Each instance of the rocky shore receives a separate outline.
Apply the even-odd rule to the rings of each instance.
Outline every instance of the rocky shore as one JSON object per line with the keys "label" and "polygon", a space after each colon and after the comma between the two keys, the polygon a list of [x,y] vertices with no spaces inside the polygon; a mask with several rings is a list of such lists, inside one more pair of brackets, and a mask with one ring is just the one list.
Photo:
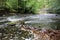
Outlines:
{"label": "rocky shore", "polygon": [[31,40],[60,40],[60,30],[53,30],[45,28],[38,29],[36,28],[31,27],[33,28],[29,28],[21,27],[21,30],[27,31],[34,35],[34,38]]}
{"label": "rocky shore", "polygon": [[[28,38],[27,40],[60,40],[60,30],[53,30],[53,29],[48,29],[48,28],[37,28],[37,27],[30,27],[30,26],[25,25],[25,23],[23,22],[20,23],[20,24],[18,23],[18,26],[16,26],[16,24],[12,24],[10,22],[7,27],[0,28],[0,40],[26,40],[26,38]],[[15,22],[14,22],[15,23]],[[30,38],[30,39],[29,39]]]}

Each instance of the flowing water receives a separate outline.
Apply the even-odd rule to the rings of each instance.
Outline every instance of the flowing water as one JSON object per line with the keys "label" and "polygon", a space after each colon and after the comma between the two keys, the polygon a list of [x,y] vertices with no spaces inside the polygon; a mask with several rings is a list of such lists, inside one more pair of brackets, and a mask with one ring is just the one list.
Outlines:
{"label": "flowing water", "polygon": [[13,21],[11,22],[15,21],[19,21],[18,20],[24,21],[27,25],[35,27],[51,27],[55,29],[59,29],[60,27],[60,15],[56,14],[43,14],[31,15],[33,14],[28,15],[24,14],[26,15],[18,15],[8,16],[0,17],[0,26],[4,26],[2,25],[6,26],[4,24],[8,22],[9,21]]}
{"label": "flowing water", "polygon": [[[27,14],[23,15],[25,14],[19,14],[21,15],[17,15],[7,16],[1,16],[0,19],[0,28],[3,27],[7,26],[7,24],[6,26],[7,22],[11,22],[18,21],[20,20],[25,22],[25,24],[31,27],[37,27],[37,28],[41,27],[39,28],[43,27],[55,29],[59,30],[60,28],[60,15],[58,14],[34,14],[36,15],[32,14]],[[30,40],[31,40],[31,38],[29,39]],[[24,39],[27,40],[28,40],[28,39]]]}

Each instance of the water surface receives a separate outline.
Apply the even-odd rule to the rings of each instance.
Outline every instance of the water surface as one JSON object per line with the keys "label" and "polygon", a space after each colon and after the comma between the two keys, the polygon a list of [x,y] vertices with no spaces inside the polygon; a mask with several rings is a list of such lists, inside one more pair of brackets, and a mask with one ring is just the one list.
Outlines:
{"label": "water surface", "polygon": [[40,27],[38,26],[42,27],[46,27],[56,29],[60,29],[60,15],[56,14],[35,14],[37,15],[29,14],[22,14],[18,15],[6,16],[0,17],[0,24],[1,26],[5,24],[9,21],[13,21],[11,22],[16,21],[20,20],[23,21],[28,25],[34,27]]}

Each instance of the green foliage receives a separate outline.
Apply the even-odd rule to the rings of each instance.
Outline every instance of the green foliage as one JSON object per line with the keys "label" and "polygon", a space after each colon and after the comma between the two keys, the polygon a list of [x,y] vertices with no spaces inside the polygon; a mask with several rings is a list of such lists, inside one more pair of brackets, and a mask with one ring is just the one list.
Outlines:
{"label": "green foliage", "polygon": [[17,10],[16,10],[18,7],[18,0],[6,0],[5,5],[6,8],[9,9],[10,12],[17,12]]}
{"label": "green foliage", "polygon": [[7,9],[8,7],[11,11],[15,11],[15,9],[19,9],[17,10],[22,13],[28,12],[26,13],[32,12],[33,13],[37,13],[40,9],[45,8],[49,8],[53,10],[54,12],[59,9],[60,9],[60,1],[58,0],[5,0],[1,1],[2,2],[6,1],[4,2],[7,4],[4,4]]}
{"label": "green foliage", "polygon": [[25,11],[25,10],[29,10],[29,12],[33,11],[35,14],[38,10],[38,9],[42,7],[43,5],[43,0],[38,0],[40,1],[36,0],[19,0],[19,7]]}
{"label": "green foliage", "polygon": [[48,4],[48,8],[50,8],[49,11],[51,11],[53,13],[60,13],[60,1],[58,0],[49,0],[47,6]]}
{"label": "green foliage", "polygon": [[18,6],[18,0],[6,0],[6,6],[7,8],[11,8],[16,9]]}

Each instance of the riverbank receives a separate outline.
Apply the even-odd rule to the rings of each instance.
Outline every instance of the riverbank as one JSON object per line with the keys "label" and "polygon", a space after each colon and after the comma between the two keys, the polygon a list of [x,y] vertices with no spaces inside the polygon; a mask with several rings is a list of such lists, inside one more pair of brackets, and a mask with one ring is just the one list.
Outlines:
{"label": "riverbank", "polygon": [[31,40],[60,40],[60,30],[53,30],[45,28],[37,29],[39,28],[29,28],[21,27],[21,30],[27,31],[33,34],[34,36],[35,37]]}
{"label": "riverbank", "polygon": [[26,25],[22,25],[22,24],[18,26],[14,25],[9,25],[5,27],[1,28],[0,29],[0,39],[3,40],[27,40],[25,39],[30,40],[60,40],[60,30],[56,30],[47,28],[39,28],[31,27]]}

